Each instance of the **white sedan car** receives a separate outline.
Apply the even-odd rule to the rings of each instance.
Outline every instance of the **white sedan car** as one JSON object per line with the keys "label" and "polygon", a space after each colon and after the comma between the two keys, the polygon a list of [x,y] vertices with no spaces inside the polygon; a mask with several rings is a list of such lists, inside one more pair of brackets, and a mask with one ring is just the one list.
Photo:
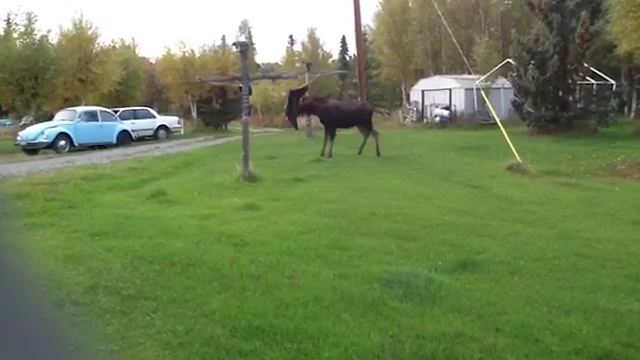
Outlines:
{"label": "white sedan car", "polygon": [[159,140],[164,140],[169,138],[171,134],[176,133],[184,134],[184,129],[183,122],[178,116],[167,116],[159,115],[154,109],[147,107],[126,107],[122,108],[116,108],[112,109],[119,119],[129,126],[137,138],[152,137]]}

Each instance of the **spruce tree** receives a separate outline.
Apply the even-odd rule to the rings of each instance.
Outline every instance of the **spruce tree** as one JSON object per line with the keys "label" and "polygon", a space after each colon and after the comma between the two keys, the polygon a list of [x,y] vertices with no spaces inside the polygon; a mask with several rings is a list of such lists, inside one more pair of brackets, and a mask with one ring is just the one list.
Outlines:
{"label": "spruce tree", "polygon": [[294,50],[296,43],[297,43],[292,34],[291,33],[288,37],[288,49],[293,50]]}
{"label": "spruce tree", "polygon": [[350,60],[348,44],[345,36],[343,35],[340,41],[340,49],[338,57],[338,70],[346,71],[346,73],[339,73],[340,85],[340,93],[339,95],[341,99],[343,98],[346,90],[347,84],[351,70],[351,64]]}
{"label": "spruce tree", "polygon": [[570,20],[576,18],[576,7],[567,0],[526,0],[526,5],[532,16],[536,18],[537,24],[528,36],[517,40],[515,59],[517,64],[512,75],[512,80],[515,94],[514,107],[521,118],[529,126],[542,130],[553,131],[572,128],[578,117],[576,95],[579,63],[576,56],[572,56],[573,40],[577,25]]}

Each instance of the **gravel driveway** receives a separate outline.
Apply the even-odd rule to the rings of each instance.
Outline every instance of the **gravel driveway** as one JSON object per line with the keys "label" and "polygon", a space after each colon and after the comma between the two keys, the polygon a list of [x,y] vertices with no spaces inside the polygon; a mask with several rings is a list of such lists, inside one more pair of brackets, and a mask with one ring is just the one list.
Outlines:
{"label": "gravel driveway", "polygon": [[[111,149],[99,151],[93,151],[81,152],[77,155],[71,155],[45,159],[12,163],[0,164],[0,178],[14,176],[25,176],[36,173],[50,171],[74,166],[96,164],[103,164],[145,156],[153,156],[169,154],[187,151],[204,147],[220,145],[226,143],[241,140],[241,136],[232,136],[234,137],[219,138],[205,137],[163,142],[154,142],[149,144]],[[275,129],[253,130],[252,128],[251,133],[264,134],[280,131]]]}

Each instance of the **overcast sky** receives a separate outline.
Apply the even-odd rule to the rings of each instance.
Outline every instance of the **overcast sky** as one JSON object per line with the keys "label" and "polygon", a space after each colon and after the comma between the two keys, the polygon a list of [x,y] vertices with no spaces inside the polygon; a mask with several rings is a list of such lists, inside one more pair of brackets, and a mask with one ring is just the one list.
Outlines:
{"label": "overcast sky", "polygon": [[[299,40],[305,36],[307,28],[315,27],[326,48],[336,55],[342,34],[347,36],[351,52],[355,52],[353,1],[349,0],[193,0],[169,0],[161,6],[159,1],[117,0],[0,0],[0,13],[3,17],[9,11],[34,11],[38,16],[41,29],[50,29],[56,36],[60,25],[67,26],[72,18],[82,13],[98,27],[104,40],[123,38],[135,38],[139,44],[141,55],[154,58],[161,55],[166,46],[174,47],[181,40],[194,47],[205,43],[218,42],[223,34],[233,41],[239,24],[243,18],[247,18],[252,26],[260,62],[278,61],[284,52],[289,33]],[[361,0],[363,24],[370,24],[378,5],[378,0]]]}

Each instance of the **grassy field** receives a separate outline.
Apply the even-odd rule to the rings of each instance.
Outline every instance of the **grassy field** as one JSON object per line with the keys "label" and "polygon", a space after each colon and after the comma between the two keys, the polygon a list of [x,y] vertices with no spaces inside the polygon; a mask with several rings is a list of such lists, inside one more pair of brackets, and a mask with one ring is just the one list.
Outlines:
{"label": "grassy field", "polygon": [[16,130],[10,129],[0,128],[0,156],[4,156],[8,154],[13,154],[20,150],[14,146]]}
{"label": "grassy field", "polygon": [[11,154],[15,153],[15,150],[14,141],[7,139],[0,139],[0,155]]}
{"label": "grassy field", "polygon": [[638,211],[640,207],[640,139],[631,137],[629,128],[617,127],[587,138],[531,137],[518,130],[513,134],[516,145],[535,171],[526,177],[505,171],[512,158],[497,130],[385,130],[381,136],[383,158],[374,157],[371,143],[362,157],[355,156],[360,135],[339,133],[333,160],[319,160],[321,139],[308,140],[300,133],[291,132],[256,138],[252,144],[254,167],[261,181],[249,185],[235,179],[240,158],[239,142],[168,157],[72,170],[2,184],[12,200],[31,260],[38,263],[59,306],[84,328],[94,330],[101,353],[128,359],[348,359],[636,359],[640,357],[640,256]]}

